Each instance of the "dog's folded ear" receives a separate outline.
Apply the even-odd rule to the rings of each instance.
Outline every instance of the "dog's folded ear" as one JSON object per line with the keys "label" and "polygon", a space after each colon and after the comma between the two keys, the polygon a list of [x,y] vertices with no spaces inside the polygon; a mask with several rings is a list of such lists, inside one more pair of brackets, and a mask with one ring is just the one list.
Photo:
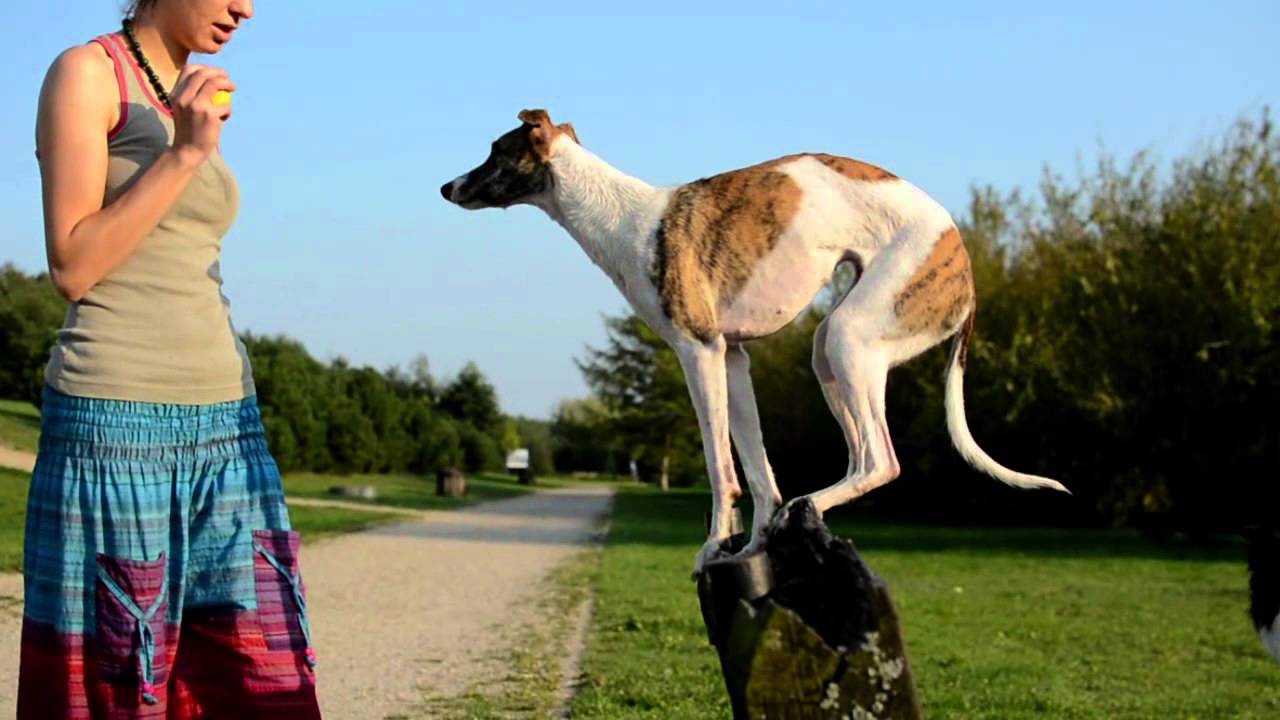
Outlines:
{"label": "dog's folded ear", "polygon": [[523,124],[539,127],[548,127],[552,125],[549,115],[544,109],[525,109],[519,113],[518,118]]}
{"label": "dog's folded ear", "polygon": [[553,124],[547,112],[542,109],[527,109],[521,111],[518,116],[519,120],[529,128],[529,138],[536,153],[544,161],[550,158],[550,148],[555,138],[561,134],[568,135],[575,143],[580,144],[574,128],[570,123],[564,123],[557,126]]}

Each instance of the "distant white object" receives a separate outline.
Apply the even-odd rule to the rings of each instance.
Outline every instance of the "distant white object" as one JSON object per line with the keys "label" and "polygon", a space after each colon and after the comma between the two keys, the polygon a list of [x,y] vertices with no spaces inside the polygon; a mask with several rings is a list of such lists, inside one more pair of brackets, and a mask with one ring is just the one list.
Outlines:
{"label": "distant white object", "polygon": [[506,468],[509,470],[524,470],[529,468],[529,450],[526,448],[522,448],[511,451],[506,458]]}

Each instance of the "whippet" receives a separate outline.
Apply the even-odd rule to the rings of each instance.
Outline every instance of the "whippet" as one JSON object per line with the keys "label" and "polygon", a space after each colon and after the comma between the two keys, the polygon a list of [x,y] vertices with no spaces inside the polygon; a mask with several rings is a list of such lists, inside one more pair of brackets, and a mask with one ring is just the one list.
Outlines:
{"label": "whippet", "polygon": [[1067,489],[1052,479],[1011,471],[995,461],[975,443],[964,417],[962,382],[976,299],[969,258],[950,214],[921,190],[881,168],[852,159],[819,153],[795,154],[672,187],[655,187],[615,169],[580,144],[572,124],[554,124],[545,110],[521,111],[520,126],[496,138],[484,163],[442,186],[443,197],[465,209],[504,208],[523,203],[540,208],[569,232],[595,264],[608,274],[639,317],[672,347],[679,358],[699,424],[713,499],[709,537],[694,562],[697,573],[730,534],[730,513],[741,493],[731,456],[731,438],[739,452],[754,504],[752,535],[743,553],[760,548],[763,531],[782,501],[763,443],[745,343],[777,332],[805,311],[842,261],[857,267],[857,281],[816,329],[812,363],[828,405],[843,430],[848,448],[848,470],[840,481],[807,496],[820,515],[895,479],[900,472],[885,419],[885,386],[889,369],[954,336],[946,379],[945,403],[948,428],[955,448],[974,467],[1014,487]]}

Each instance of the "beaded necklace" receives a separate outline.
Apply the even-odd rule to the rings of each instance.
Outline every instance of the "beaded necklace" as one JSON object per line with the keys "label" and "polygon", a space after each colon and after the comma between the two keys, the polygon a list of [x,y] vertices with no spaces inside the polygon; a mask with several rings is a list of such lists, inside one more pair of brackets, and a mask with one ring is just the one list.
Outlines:
{"label": "beaded necklace", "polygon": [[133,33],[133,19],[125,18],[122,24],[123,33],[131,52],[149,80],[151,85],[157,96],[167,109],[172,107],[169,95],[145,56]]}

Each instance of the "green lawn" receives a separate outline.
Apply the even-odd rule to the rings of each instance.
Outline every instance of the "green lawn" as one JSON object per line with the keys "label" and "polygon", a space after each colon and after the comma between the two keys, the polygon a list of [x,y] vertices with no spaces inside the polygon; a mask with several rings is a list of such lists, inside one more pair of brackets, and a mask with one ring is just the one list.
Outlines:
{"label": "green lawn", "polygon": [[[1280,668],[1265,657],[1249,624],[1242,546],[1231,545],[1215,550],[1154,546],[1127,532],[1007,529],[954,529],[846,520],[831,522],[837,533],[852,539],[871,567],[888,581],[902,618],[913,668],[928,718],[1280,718]],[[585,682],[573,705],[573,718],[726,718],[729,713],[714,649],[706,642],[690,571],[709,501],[703,491],[665,494],[626,488],[617,495],[609,540],[600,570],[596,610],[585,667]]]}
{"label": "green lawn", "polygon": [[0,445],[6,446],[35,453],[38,446],[40,423],[39,411],[30,403],[8,400],[0,400]]}
{"label": "green lawn", "polygon": [[0,468],[0,572],[12,572],[20,570],[22,562],[26,503],[30,475],[24,472]]}
{"label": "green lawn", "polygon": [[[0,572],[21,572],[26,502],[30,478],[27,473],[0,468]],[[331,508],[290,507],[290,516],[294,528],[300,532],[305,543],[329,536],[361,530],[371,526],[396,520],[400,516],[396,514]]]}
{"label": "green lawn", "polygon": [[[434,478],[405,474],[335,476],[309,473],[291,473],[284,477],[286,493],[290,496],[326,499],[338,499],[411,509],[427,510],[452,508],[484,501],[495,500],[518,496],[544,489],[562,487],[575,481],[559,477],[538,478],[533,486],[520,485],[514,476],[488,473],[467,475],[468,494],[461,498],[443,498],[436,495],[436,483]],[[379,498],[370,502],[330,495],[329,488],[335,485],[376,486]]]}

